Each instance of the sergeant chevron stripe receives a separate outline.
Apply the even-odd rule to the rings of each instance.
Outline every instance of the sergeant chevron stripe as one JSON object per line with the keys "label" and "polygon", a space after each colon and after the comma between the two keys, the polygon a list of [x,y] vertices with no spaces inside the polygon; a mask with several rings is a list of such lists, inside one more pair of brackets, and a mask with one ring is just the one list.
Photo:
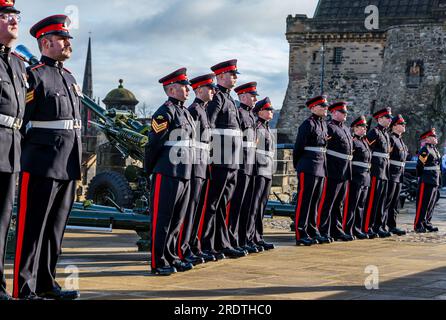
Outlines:
{"label": "sergeant chevron stripe", "polygon": [[155,133],[159,133],[167,129],[168,125],[168,121],[165,121],[161,123],[159,123],[155,120],[152,120],[152,129],[153,129]]}
{"label": "sergeant chevron stripe", "polygon": [[34,100],[34,90],[31,91],[26,94],[26,103],[28,103]]}

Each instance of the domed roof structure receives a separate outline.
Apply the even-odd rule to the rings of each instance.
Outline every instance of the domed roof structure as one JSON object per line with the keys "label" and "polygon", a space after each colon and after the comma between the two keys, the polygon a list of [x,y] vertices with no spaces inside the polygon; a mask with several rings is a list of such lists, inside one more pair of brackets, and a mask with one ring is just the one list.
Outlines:
{"label": "domed roof structure", "polygon": [[108,93],[103,102],[108,108],[114,108],[119,109],[130,110],[134,111],[134,107],[140,102],[136,98],[134,94],[130,91],[124,88],[123,84],[124,80],[120,78],[118,88],[113,90]]}

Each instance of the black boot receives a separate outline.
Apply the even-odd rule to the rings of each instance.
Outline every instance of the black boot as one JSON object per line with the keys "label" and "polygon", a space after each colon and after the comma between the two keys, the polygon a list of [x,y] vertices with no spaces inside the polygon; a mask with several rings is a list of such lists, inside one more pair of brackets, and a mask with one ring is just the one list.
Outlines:
{"label": "black boot", "polygon": [[159,267],[155,269],[152,269],[151,272],[153,274],[163,276],[169,276],[177,272],[176,268],[172,266],[165,266],[163,267]]}
{"label": "black boot", "polygon": [[406,231],[404,231],[400,229],[395,227],[396,228],[391,228],[389,231],[390,233],[400,236],[406,235]]}
{"label": "black boot", "polygon": [[296,245],[301,246],[301,245],[305,246],[309,246],[313,245],[313,243],[312,239],[308,238],[303,238],[299,240],[296,240]]}
{"label": "black boot", "polygon": [[80,295],[79,291],[75,290],[63,290],[58,287],[56,287],[52,289],[52,290],[40,293],[37,295],[41,298],[55,300],[74,300],[79,299]]}

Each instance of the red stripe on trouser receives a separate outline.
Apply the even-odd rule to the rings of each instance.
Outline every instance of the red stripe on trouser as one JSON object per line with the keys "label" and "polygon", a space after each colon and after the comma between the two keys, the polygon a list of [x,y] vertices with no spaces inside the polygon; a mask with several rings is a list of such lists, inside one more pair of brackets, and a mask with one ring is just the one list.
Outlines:
{"label": "red stripe on trouser", "polygon": [[372,210],[375,193],[376,185],[377,181],[376,177],[372,177],[372,180],[370,197],[367,210],[365,226],[364,227],[364,232],[368,232],[370,222],[371,212]]}
{"label": "red stripe on trouser", "polygon": [[226,220],[225,220],[227,228],[229,225],[229,220],[230,212],[231,202],[229,202],[226,207]]}
{"label": "red stripe on trouser", "polygon": [[16,244],[15,260],[14,271],[14,277],[13,294],[14,298],[19,298],[19,285],[18,281],[20,269],[21,258],[25,225],[27,209],[28,193],[29,182],[30,174],[26,172],[23,172],[22,177],[20,195],[20,199],[18,217],[17,235]]}
{"label": "red stripe on trouser", "polygon": [[350,184],[348,181],[347,184],[347,190],[344,209],[343,215],[344,213],[343,222],[343,230],[346,231],[345,229],[346,229],[347,220],[349,203]]}
{"label": "red stripe on trouser", "polygon": [[419,221],[421,211],[422,203],[424,195],[424,191],[425,185],[424,183],[421,183],[420,188],[420,194],[417,208],[415,220],[414,225],[414,229],[416,229],[416,227]]}
{"label": "red stripe on trouser", "polygon": [[300,188],[299,192],[298,203],[296,207],[295,218],[295,227],[296,239],[299,240],[300,240],[300,236],[298,227],[299,219],[301,211],[302,202],[304,190],[304,173],[300,173],[299,178]]}
{"label": "red stripe on trouser", "polygon": [[157,220],[158,216],[160,191],[161,181],[162,175],[158,174],[157,173],[155,182],[154,201],[153,210],[152,231],[152,248],[151,255],[152,269],[156,268],[155,247]]}
{"label": "red stripe on trouser", "polygon": [[185,221],[184,221],[181,226],[180,233],[179,231],[178,244],[178,255],[181,260],[183,260],[182,248],[183,234],[184,229]]}
{"label": "red stripe on trouser", "polygon": [[318,209],[317,216],[317,228],[319,229],[321,221],[322,212],[324,203],[325,202],[327,186],[328,182],[328,178],[326,178],[324,183],[323,192],[321,197],[320,202]]}
{"label": "red stripe on trouser", "polygon": [[199,222],[198,239],[201,241],[203,231],[205,216],[206,211],[207,207],[208,196],[210,187],[210,180],[208,180],[207,183],[206,191],[205,196],[203,208],[201,213],[200,224]]}

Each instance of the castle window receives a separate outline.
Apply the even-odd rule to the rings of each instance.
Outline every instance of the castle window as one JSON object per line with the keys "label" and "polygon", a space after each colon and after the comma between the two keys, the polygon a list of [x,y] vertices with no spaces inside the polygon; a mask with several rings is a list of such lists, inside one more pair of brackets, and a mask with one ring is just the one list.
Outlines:
{"label": "castle window", "polygon": [[333,64],[341,64],[342,62],[342,48],[340,47],[335,47],[334,50]]}

